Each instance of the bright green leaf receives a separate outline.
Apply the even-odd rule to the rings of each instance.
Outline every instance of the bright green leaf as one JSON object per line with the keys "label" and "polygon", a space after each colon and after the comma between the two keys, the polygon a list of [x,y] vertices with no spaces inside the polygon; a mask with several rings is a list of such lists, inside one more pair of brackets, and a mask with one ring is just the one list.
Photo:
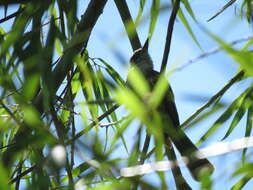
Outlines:
{"label": "bright green leaf", "polygon": [[145,97],[150,91],[150,89],[147,81],[142,74],[138,69],[138,68],[132,66],[129,70],[127,80],[127,82],[136,93],[142,97]]}

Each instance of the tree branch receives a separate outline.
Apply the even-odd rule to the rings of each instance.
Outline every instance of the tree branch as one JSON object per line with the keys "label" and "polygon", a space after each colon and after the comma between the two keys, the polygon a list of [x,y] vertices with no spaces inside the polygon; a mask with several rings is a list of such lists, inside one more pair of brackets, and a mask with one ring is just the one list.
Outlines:
{"label": "tree branch", "polygon": [[136,28],[131,16],[129,9],[125,0],[114,0],[115,3],[117,7],[120,14],[122,20],[124,24],[126,32],[127,32],[128,36],[129,39],[133,50],[135,50],[141,48],[141,44],[137,33]]}
{"label": "tree branch", "polygon": [[8,20],[13,18],[20,14],[20,13],[24,11],[24,8],[20,8],[19,10],[1,19],[0,20],[0,24],[4,22],[8,21]]}
{"label": "tree branch", "polygon": [[[80,137],[86,133],[96,125],[97,125],[97,122],[93,121],[91,124],[81,131],[75,135],[72,139],[69,140],[64,144],[68,145],[72,143],[72,142],[76,140]],[[109,115],[116,110],[119,106],[120,105],[115,105],[106,112],[101,115],[97,118],[97,121],[100,121]]]}
{"label": "tree branch", "polygon": [[165,47],[163,55],[162,63],[161,67],[160,72],[163,72],[166,68],[169,54],[170,50],[172,34],[173,32],[174,24],[176,17],[178,11],[180,7],[180,0],[176,0],[173,6],[173,8],[169,21],[167,31],[167,33]]}

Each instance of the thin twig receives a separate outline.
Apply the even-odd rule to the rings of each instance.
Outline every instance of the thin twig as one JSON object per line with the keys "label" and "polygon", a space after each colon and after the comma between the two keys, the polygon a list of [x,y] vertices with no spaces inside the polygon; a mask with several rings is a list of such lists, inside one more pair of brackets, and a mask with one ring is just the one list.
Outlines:
{"label": "thin twig", "polygon": [[[220,47],[216,47],[208,51],[189,60],[180,66],[172,70],[172,72],[179,71],[183,70],[184,69],[194,63],[200,60],[216,53],[222,50],[223,50],[223,48],[219,46]],[[253,35],[251,33],[251,35],[243,37],[244,38],[237,39],[228,43],[228,44],[232,46],[245,41],[251,40],[253,39]]]}
{"label": "thin twig", "polygon": [[98,121],[100,121],[109,115],[116,110],[119,106],[120,105],[115,105],[106,112],[99,116],[97,120],[92,122],[91,124],[81,131],[75,135],[72,139],[69,140],[64,144],[68,145],[72,143],[72,142],[76,140],[83,135],[89,131],[95,126],[97,125],[97,122]]}
{"label": "thin twig", "polygon": [[35,169],[36,165],[34,165],[32,166],[23,172],[21,173],[10,181],[11,185],[12,184],[21,179],[21,178],[29,173]]}
{"label": "thin twig", "polygon": [[15,17],[20,14],[20,13],[24,11],[24,8],[22,8],[17,11],[7,16],[2,19],[0,19],[0,24],[6,21]]}

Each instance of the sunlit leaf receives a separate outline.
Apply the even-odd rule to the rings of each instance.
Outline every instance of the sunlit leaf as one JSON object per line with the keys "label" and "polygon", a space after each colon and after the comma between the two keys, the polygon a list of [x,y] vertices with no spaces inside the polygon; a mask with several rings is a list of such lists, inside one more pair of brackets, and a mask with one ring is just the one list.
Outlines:
{"label": "sunlit leaf", "polygon": [[191,27],[188,22],[185,16],[184,15],[183,11],[181,10],[183,9],[179,9],[178,14],[178,15],[185,27],[188,32],[194,41],[201,50],[202,48],[195,35],[191,28]]}
{"label": "sunlit leaf", "polygon": [[[94,76],[95,70],[94,70],[89,62],[86,62],[86,60],[82,61],[81,59],[77,59],[78,63],[79,68],[80,66],[80,71],[81,75],[79,77],[79,81],[81,82],[82,90],[84,96],[86,100],[86,101],[91,102],[95,99],[94,96],[94,81],[95,83]],[[95,104],[88,104],[89,111],[92,116],[93,119],[96,119],[98,116],[98,106]]]}
{"label": "sunlit leaf", "polygon": [[76,72],[72,78],[71,82],[72,92],[73,94],[77,94],[79,91],[81,87],[80,81],[78,80],[80,75],[80,72]]}
{"label": "sunlit leaf", "polygon": [[142,97],[145,97],[150,91],[150,89],[148,83],[140,71],[135,67],[131,67],[128,73],[127,80],[127,82],[136,93]]}
{"label": "sunlit leaf", "polygon": [[55,42],[55,46],[56,52],[57,52],[59,56],[61,56],[63,52],[63,50],[60,40],[56,38]]}
{"label": "sunlit leaf", "polygon": [[236,176],[241,174],[245,174],[249,177],[250,175],[252,178],[253,174],[253,163],[249,163],[245,164],[240,168],[236,171],[234,172],[233,176]]}
{"label": "sunlit leaf", "polygon": [[182,2],[184,5],[187,11],[194,21],[197,22],[197,20],[194,13],[188,0],[182,0]]}
{"label": "sunlit leaf", "polygon": [[212,37],[215,41],[219,43],[224,50],[228,53],[230,57],[236,61],[240,66],[242,70],[244,70],[247,75],[253,76],[253,65],[251,64],[253,61],[253,53],[249,51],[245,50],[237,50],[235,49],[230,45],[226,43],[221,39],[217,36],[216,36],[205,30],[208,35]]}
{"label": "sunlit leaf", "polygon": [[147,0],[139,0],[139,8],[137,16],[135,22],[136,27],[139,23],[143,12],[143,11],[146,1]]}
{"label": "sunlit leaf", "polygon": [[140,120],[145,120],[146,116],[147,116],[147,112],[145,104],[136,96],[136,94],[129,89],[123,88],[125,89],[122,89],[118,90],[116,97],[115,97],[118,103],[125,105],[127,109],[131,111],[132,114],[136,117],[142,119]]}
{"label": "sunlit leaf", "polygon": [[112,78],[116,83],[117,81],[117,84],[122,85],[124,86],[125,84],[124,80],[122,78],[117,71],[110,66],[111,65],[107,63],[104,59],[98,58],[97,59],[106,66],[106,70],[108,73]]}
{"label": "sunlit leaf", "polygon": [[160,4],[160,0],[153,0],[152,2],[151,11],[151,15],[149,29],[149,38],[151,38],[153,34],[157,20],[159,13]]}
{"label": "sunlit leaf", "polygon": [[[91,167],[87,162],[84,162],[82,163],[76,167],[72,170],[72,176],[75,177],[80,176],[80,175]],[[69,180],[68,177],[69,176],[65,176],[61,181],[63,182],[67,182]]]}
{"label": "sunlit leaf", "polygon": [[152,94],[149,100],[150,106],[154,108],[155,108],[160,105],[161,102],[164,96],[169,94],[165,94],[167,93],[170,93],[168,89],[168,86],[169,84],[165,76],[164,75],[160,75],[159,79],[152,92]]}
{"label": "sunlit leaf", "polygon": [[235,183],[231,189],[232,190],[241,190],[252,178],[252,176],[244,175],[246,176],[243,176],[236,184]]}

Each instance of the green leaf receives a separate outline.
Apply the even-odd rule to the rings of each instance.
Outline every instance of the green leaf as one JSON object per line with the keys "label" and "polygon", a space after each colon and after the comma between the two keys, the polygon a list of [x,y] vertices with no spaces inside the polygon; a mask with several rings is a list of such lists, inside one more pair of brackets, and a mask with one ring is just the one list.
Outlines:
{"label": "green leaf", "polygon": [[147,0],[139,0],[139,8],[137,16],[135,20],[135,25],[137,26],[140,22],[140,21],[143,11],[146,1]]}
{"label": "green leaf", "polygon": [[55,46],[56,52],[57,52],[59,56],[62,56],[63,52],[63,48],[61,42],[57,37],[55,40]]}
{"label": "green leaf", "polygon": [[28,21],[29,21],[29,17],[28,13],[31,11],[31,7],[30,7],[26,9],[19,15],[15,21],[15,23],[13,24],[11,32],[6,36],[6,38],[1,45],[0,58],[1,60],[4,55],[5,57],[5,55],[8,50],[15,42],[19,40],[23,33],[25,29],[25,27]]}
{"label": "green leaf", "polygon": [[170,93],[169,89],[168,91],[168,86],[169,84],[167,79],[164,74],[161,74],[151,94],[151,96],[149,100],[149,103],[152,108],[157,108],[160,104],[163,98],[166,94],[166,93]]}
{"label": "green leaf", "polygon": [[[245,133],[245,137],[249,137],[251,133],[252,129],[252,125],[253,113],[253,106],[251,105],[248,110],[247,117],[246,126]],[[246,154],[247,148],[245,148],[244,150],[243,148],[242,159],[244,162],[246,159]]]}
{"label": "green leaf", "polygon": [[[249,23],[252,21],[252,2],[249,0],[244,0],[241,6],[241,14],[243,15],[245,14],[247,19]],[[246,8],[246,12],[245,10]]]}
{"label": "green leaf", "polygon": [[248,108],[252,103],[253,102],[249,100],[249,96],[251,96],[252,92],[252,88],[243,99],[241,105],[240,105],[238,110],[233,119],[228,130],[225,135],[222,139],[223,140],[228,137],[237,125],[242,118],[246,112],[246,111]]}
{"label": "green leaf", "polygon": [[[86,162],[84,162],[82,163],[73,169],[72,170],[71,172],[73,177],[77,177],[81,175],[82,174],[92,166]],[[67,182],[69,180],[68,177],[69,176],[65,176],[61,181],[62,182]]]}
{"label": "green leaf", "polygon": [[142,120],[143,121],[145,121],[145,119],[147,116],[147,109],[145,104],[138,98],[134,92],[129,89],[125,88],[121,88],[123,89],[119,89],[116,93],[116,97],[115,98],[118,103],[125,105],[128,110],[130,110],[133,116],[138,118]]}
{"label": "green leaf", "polygon": [[9,183],[10,179],[9,181],[9,176],[7,175],[8,173],[6,169],[5,171],[4,165],[3,167],[2,163],[0,163],[0,171],[1,169],[0,176],[0,189],[13,189],[15,188],[11,188],[10,184]]}
{"label": "green leaf", "polygon": [[252,176],[245,175],[247,176],[243,176],[237,183],[232,186],[231,190],[241,190],[252,178]]}
{"label": "green leaf", "polygon": [[106,66],[106,70],[108,73],[112,78],[115,82],[118,82],[116,83],[122,86],[125,86],[125,82],[124,81],[117,71],[114,70],[113,67],[112,67],[104,60],[100,58],[95,58],[97,59]]}
{"label": "green leaf", "polygon": [[221,39],[219,37],[212,34],[206,30],[204,29],[208,35],[212,37],[215,41],[219,43],[224,50],[229,54],[231,58],[235,60],[240,66],[242,70],[244,70],[247,75],[253,76],[253,63],[252,65],[253,59],[253,53],[247,50],[237,50],[235,49],[230,45],[226,43]]}
{"label": "green leaf", "polygon": [[132,116],[128,116],[123,118],[116,124],[116,130],[115,130],[116,132],[112,139],[110,148],[109,152],[111,152],[114,148],[118,148],[113,145],[116,145],[118,143],[118,139],[120,138],[127,153],[129,153],[128,148],[128,144],[123,135],[125,131],[130,125],[133,120],[133,117]]}
{"label": "green leaf", "polygon": [[27,123],[31,126],[34,126],[32,127],[37,128],[43,125],[42,120],[41,122],[39,114],[38,112],[34,107],[26,105],[27,106],[23,106],[22,108],[24,112],[24,119],[26,122]]}
{"label": "green leaf", "polygon": [[210,118],[211,117],[215,114],[220,110],[225,107],[225,105],[219,104],[215,104],[210,110],[206,110],[205,112],[200,113],[200,115],[195,118],[195,119],[185,126],[184,127],[184,128],[188,128],[188,129],[196,125],[201,122],[202,122],[206,119]]}
{"label": "green leaf", "polygon": [[[39,87],[39,82],[40,78],[38,73],[37,75],[36,72],[34,75],[30,75],[28,81],[27,79],[23,85],[23,95],[25,99],[29,101],[33,99],[36,94]],[[32,89],[34,90],[31,90]]]}
{"label": "green leaf", "polygon": [[253,43],[253,39],[251,39],[253,38],[249,39],[241,50],[244,51],[246,51],[249,47],[250,49],[250,45]]}
{"label": "green leaf", "polygon": [[150,40],[152,36],[154,31],[157,20],[159,13],[160,9],[159,11],[160,5],[160,0],[153,0],[152,2],[151,11],[151,15],[149,27],[149,38]]}
{"label": "green leaf", "polygon": [[214,123],[208,130],[200,139],[197,143],[198,145],[202,143],[203,142],[216,131],[220,128],[220,126],[228,120],[238,108],[242,103],[244,99],[244,98],[247,94],[250,89],[249,87],[248,89],[244,91],[241,95],[234,100],[226,110]]}
{"label": "green leaf", "polygon": [[143,75],[139,70],[137,67],[132,66],[129,70],[127,78],[127,83],[130,84],[131,88],[133,88],[133,89],[136,93],[142,97],[146,97],[149,92],[150,92],[150,88],[147,81]]}
{"label": "green leaf", "polygon": [[185,7],[187,11],[194,21],[197,22],[197,20],[193,11],[190,5],[188,0],[181,0]]}
{"label": "green leaf", "polygon": [[248,163],[246,164],[245,164],[235,172],[234,172],[233,176],[241,175],[242,174],[246,174],[248,176],[253,177],[253,163]]}
{"label": "green leaf", "polygon": [[[97,100],[104,100],[111,99],[109,95],[109,93],[107,87],[105,83],[105,79],[101,70],[99,68],[98,71],[96,73],[96,77],[93,79],[97,81],[94,84],[94,94]],[[106,103],[100,103],[99,106],[102,110],[104,112],[106,112],[107,108],[111,106],[111,103],[108,103],[110,105],[106,107],[105,104],[108,104]],[[107,118],[109,119],[108,116]]]}
{"label": "green leaf", "polygon": [[185,16],[184,15],[183,11],[181,10],[183,9],[179,9],[178,14],[178,15],[185,27],[188,32],[194,41],[201,50],[202,48],[196,37],[189,24]]}
{"label": "green leaf", "polygon": [[[86,100],[86,101],[91,102],[96,101],[94,95],[94,87],[95,79],[94,81],[95,69],[94,71],[90,63],[86,59],[84,60],[80,58],[76,58],[76,61],[80,69],[81,76],[80,74],[79,79],[80,83],[81,81],[82,91],[84,96]],[[90,113],[92,117],[92,119],[97,119],[98,115],[98,106],[95,104],[88,104],[88,108]]]}
{"label": "green leaf", "polygon": [[71,83],[71,89],[73,94],[77,94],[79,91],[81,87],[81,84],[79,80],[78,81],[80,74],[80,72],[76,72],[72,78]]}
{"label": "green leaf", "polygon": [[253,106],[251,105],[248,110],[247,119],[246,129],[245,132],[245,137],[249,137],[251,133],[252,129],[252,125],[253,113]]}

